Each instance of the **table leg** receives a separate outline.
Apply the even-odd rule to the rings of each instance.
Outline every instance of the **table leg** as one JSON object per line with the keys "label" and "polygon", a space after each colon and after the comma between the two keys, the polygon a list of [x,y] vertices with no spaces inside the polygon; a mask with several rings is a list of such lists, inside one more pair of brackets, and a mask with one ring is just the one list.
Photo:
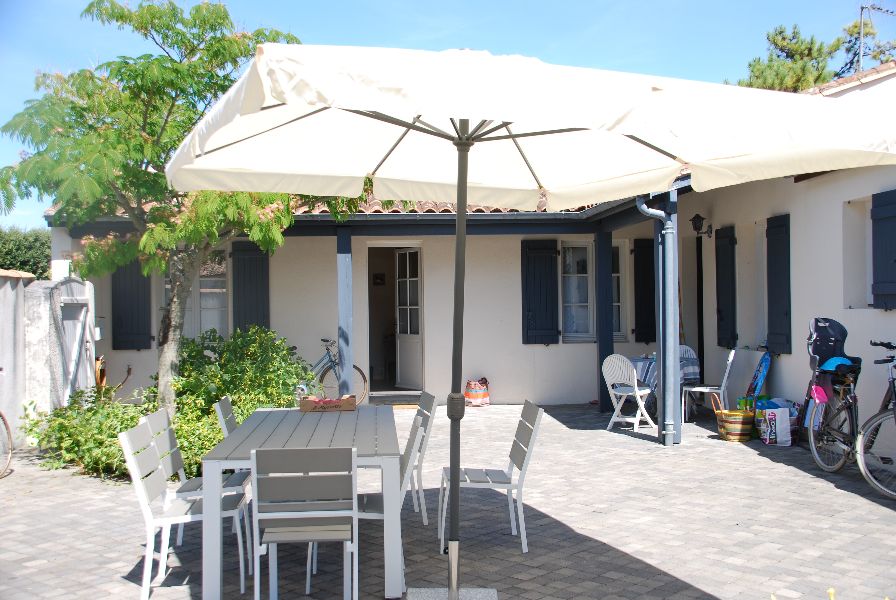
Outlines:
{"label": "table leg", "polygon": [[385,597],[390,598],[400,598],[403,594],[401,515],[401,505],[399,457],[383,457],[382,462],[382,482],[384,509],[384,518],[383,523],[384,537]]}
{"label": "table leg", "polygon": [[203,531],[202,548],[202,600],[220,600],[222,593],[222,536],[221,513],[222,475],[221,463],[217,461],[203,461],[203,518],[202,527]]}

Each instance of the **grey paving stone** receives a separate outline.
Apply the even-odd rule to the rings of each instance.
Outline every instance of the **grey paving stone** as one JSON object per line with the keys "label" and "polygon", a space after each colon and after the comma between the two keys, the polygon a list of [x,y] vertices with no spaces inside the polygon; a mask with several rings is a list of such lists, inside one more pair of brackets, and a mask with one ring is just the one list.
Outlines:
{"label": "grey paving stone", "polygon": [[[756,442],[738,445],[717,440],[713,420],[686,424],[682,446],[667,449],[626,430],[604,431],[608,418],[589,407],[549,407],[526,480],[525,499],[530,553],[522,555],[518,537],[511,536],[505,495],[485,490],[462,491],[461,580],[463,588],[495,588],[500,598],[720,598],[826,598],[829,586],[837,589],[837,598],[896,598],[896,579],[891,568],[896,551],[896,503],[875,496],[853,466],[834,476],[819,471],[803,448],[769,449]],[[136,598],[143,566],[143,525],[135,495],[128,483],[102,481],[66,471],[43,471],[29,453],[16,455],[13,473],[0,482],[0,598]],[[435,519],[439,471],[448,459],[447,420],[441,408],[423,473],[431,524],[425,527],[407,499],[403,519],[408,588],[444,588],[447,583],[447,557],[438,554]],[[513,405],[468,410],[462,425],[462,462],[468,466],[504,467],[520,408]],[[201,580],[201,528],[187,526],[182,547],[172,547],[169,574],[153,587],[153,600],[199,598]],[[363,599],[383,597],[382,530],[377,522],[361,522],[360,588]],[[311,598],[338,598],[342,592],[341,555],[335,547],[322,546]],[[284,598],[304,597],[304,548],[283,546],[280,553],[280,591]],[[226,597],[240,597],[236,554],[228,528],[224,556]],[[401,436],[407,435],[414,412],[396,411]],[[375,488],[376,477],[368,473],[360,476],[360,485]],[[262,567],[263,594],[267,592],[267,571]]]}

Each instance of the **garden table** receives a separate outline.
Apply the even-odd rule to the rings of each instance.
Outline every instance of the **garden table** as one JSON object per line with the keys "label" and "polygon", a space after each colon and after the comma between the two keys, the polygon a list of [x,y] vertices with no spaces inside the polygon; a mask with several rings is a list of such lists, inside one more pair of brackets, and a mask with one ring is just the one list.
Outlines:
{"label": "garden table", "polygon": [[303,413],[297,409],[258,409],[203,458],[203,504],[204,508],[202,556],[202,596],[204,600],[219,599],[222,595],[222,529],[220,520],[222,471],[226,469],[249,469],[251,450],[261,448],[307,448],[352,447],[357,448],[357,466],[380,468],[382,472],[385,581],[385,598],[400,598],[403,592],[401,548],[402,543],[400,513],[401,505],[399,469],[399,448],[393,410],[391,406],[360,406],[353,411]]}

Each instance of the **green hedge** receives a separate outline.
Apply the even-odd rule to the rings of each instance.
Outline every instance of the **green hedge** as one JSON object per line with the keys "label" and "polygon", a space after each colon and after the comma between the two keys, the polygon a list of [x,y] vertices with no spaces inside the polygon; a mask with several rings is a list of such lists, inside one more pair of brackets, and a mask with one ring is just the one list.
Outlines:
{"label": "green hedge", "polygon": [[48,229],[33,229],[25,231],[15,227],[7,228],[0,227],[0,269],[18,270],[28,272],[34,275],[39,279],[49,279],[50,254],[50,234]]}
{"label": "green hedge", "polygon": [[[308,365],[296,355],[296,349],[266,328],[253,327],[246,331],[237,331],[227,340],[211,330],[196,339],[183,341],[178,376],[174,382],[177,398],[175,429],[188,476],[200,475],[202,457],[223,438],[213,406],[224,395],[230,395],[237,420],[242,420],[260,406],[292,406],[295,386],[312,378]],[[53,468],[72,464],[86,473],[102,477],[128,475],[116,434],[136,425],[139,418],[157,408],[154,387],[143,390],[143,404],[126,404],[112,399],[108,391],[87,390],[74,394],[69,406],[44,414],[36,414],[26,420],[25,430],[45,452],[46,465]]]}

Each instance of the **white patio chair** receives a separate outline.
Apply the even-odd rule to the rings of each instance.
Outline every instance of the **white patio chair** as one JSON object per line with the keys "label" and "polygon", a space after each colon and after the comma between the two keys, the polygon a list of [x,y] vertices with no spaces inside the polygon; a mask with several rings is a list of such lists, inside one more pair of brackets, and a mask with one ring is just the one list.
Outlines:
{"label": "white patio chair", "polygon": [[687,420],[687,414],[688,400],[691,394],[696,393],[700,393],[704,394],[711,393],[715,393],[719,394],[723,408],[727,408],[726,390],[730,373],[735,355],[736,349],[731,349],[727,358],[726,368],[720,385],[709,385],[705,384],[693,385],[684,385],[682,388],[681,402],[682,418],[683,422]]}
{"label": "white patio chair", "polygon": [[414,512],[421,512],[423,524],[428,526],[428,521],[423,482],[423,463],[428,443],[431,437],[432,426],[434,421],[436,401],[434,395],[422,391],[416,414],[421,420],[421,426],[423,433],[423,437],[410,473],[410,487]]}
{"label": "white patio chair", "polygon": [[238,424],[234,415],[231,401],[229,396],[223,396],[220,401],[214,404],[214,408],[218,419],[219,424],[225,438],[237,428]]}
{"label": "white patio chair", "polygon": [[[523,508],[523,485],[540,423],[544,410],[527,400],[524,404],[510,452],[507,470],[474,468],[461,468],[459,486],[463,488],[484,488],[506,490],[512,535],[517,535],[517,527],[514,514],[514,491],[516,491],[516,509],[519,521],[519,529],[523,553],[528,553],[528,548]],[[445,523],[448,504],[450,471],[446,466],[442,471],[439,499],[439,529],[440,549],[445,548]],[[517,471],[519,475],[515,481],[513,476]]]}
{"label": "white patio chair", "polygon": [[[144,421],[133,428],[120,433],[118,437],[145,522],[146,544],[141,593],[141,600],[149,599],[156,529],[161,528],[160,562],[156,578],[162,578],[166,570],[169,548],[171,526],[203,520],[202,499],[190,499],[176,498],[168,494],[167,476],[148,424]],[[239,522],[243,517],[243,494],[229,494],[222,496],[222,517],[231,519],[236,533],[239,562],[241,594],[245,592],[245,560],[243,550],[242,527]],[[160,505],[155,511],[153,505],[157,500]]]}
{"label": "white patio chair", "polygon": [[[635,432],[639,429],[642,420],[647,422],[648,426],[655,429],[656,425],[650,417],[644,405],[644,399],[653,391],[648,387],[639,386],[635,367],[627,357],[618,354],[614,354],[607,357],[602,364],[602,372],[615,410],[606,428],[610,431],[616,422],[631,423]],[[633,399],[636,404],[635,414],[631,416],[622,416],[621,411],[627,399]]]}
{"label": "white patio chair", "polygon": [[344,598],[358,598],[358,518],[356,449],[350,448],[286,448],[281,449],[258,449],[251,452],[252,484],[255,495],[253,516],[254,550],[254,600],[260,600],[260,563],[262,554],[268,553],[270,600],[276,600],[278,596],[277,547],[282,543],[307,543],[310,557],[312,542],[343,542]]}

